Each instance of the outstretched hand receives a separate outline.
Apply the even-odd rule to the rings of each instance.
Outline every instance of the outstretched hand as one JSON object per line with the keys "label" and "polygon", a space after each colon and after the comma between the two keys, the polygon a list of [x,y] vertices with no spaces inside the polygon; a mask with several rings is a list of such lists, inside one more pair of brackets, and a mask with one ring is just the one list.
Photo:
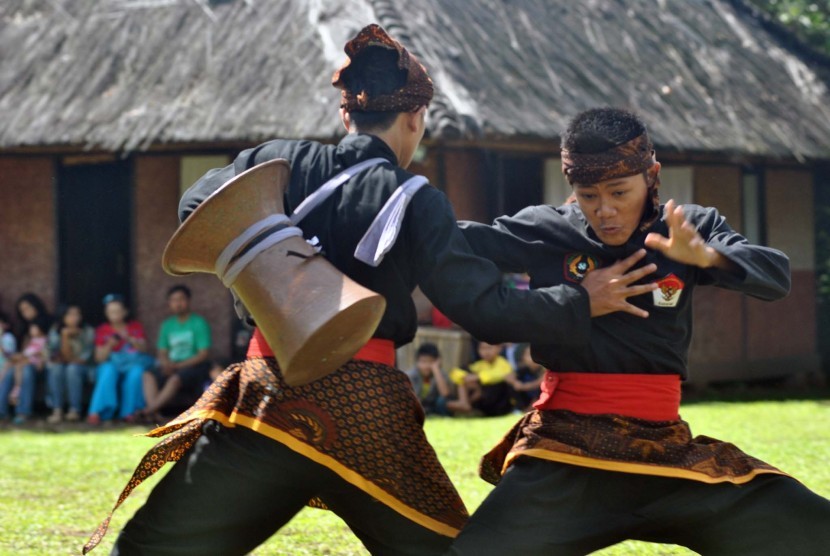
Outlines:
{"label": "outstretched hand", "polygon": [[678,206],[672,199],[665,204],[665,220],[669,229],[669,238],[656,233],[649,233],[645,240],[645,245],[649,248],[659,251],[669,258],[677,262],[704,268],[726,264],[726,259],[714,249],[706,244],[703,238],[691,224],[686,220],[682,206]]}
{"label": "outstretched hand", "polygon": [[648,312],[629,303],[627,298],[648,293],[658,288],[656,283],[633,285],[637,281],[654,272],[658,269],[654,263],[635,270],[629,270],[646,255],[646,251],[642,249],[634,254],[608,267],[594,270],[586,274],[581,283],[582,287],[586,289],[589,295],[591,316],[596,317],[615,312],[623,311],[644,318],[649,316]]}

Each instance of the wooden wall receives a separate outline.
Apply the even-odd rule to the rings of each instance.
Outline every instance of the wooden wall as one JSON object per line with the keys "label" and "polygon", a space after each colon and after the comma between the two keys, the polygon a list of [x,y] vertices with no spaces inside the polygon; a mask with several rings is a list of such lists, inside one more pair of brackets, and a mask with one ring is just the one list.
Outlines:
{"label": "wooden wall", "polygon": [[14,318],[14,302],[22,293],[33,292],[40,296],[50,308],[54,305],[56,299],[57,254],[55,206],[54,166],[52,157],[0,156],[0,308]]}

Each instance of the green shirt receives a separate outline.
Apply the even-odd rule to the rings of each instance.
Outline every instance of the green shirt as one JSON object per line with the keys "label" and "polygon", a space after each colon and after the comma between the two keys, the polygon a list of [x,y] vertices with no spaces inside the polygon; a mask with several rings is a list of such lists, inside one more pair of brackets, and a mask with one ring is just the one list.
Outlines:
{"label": "green shirt", "polygon": [[162,323],[157,344],[158,350],[167,350],[169,359],[173,362],[183,361],[194,356],[201,350],[211,348],[210,328],[205,319],[199,315],[191,313],[183,323],[177,316],[171,316]]}

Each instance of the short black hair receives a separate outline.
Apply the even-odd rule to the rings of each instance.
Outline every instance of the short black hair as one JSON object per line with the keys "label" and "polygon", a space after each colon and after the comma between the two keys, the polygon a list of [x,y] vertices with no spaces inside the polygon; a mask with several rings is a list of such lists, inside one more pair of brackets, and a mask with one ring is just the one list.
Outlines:
{"label": "short black hair", "polygon": [[175,293],[179,292],[183,293],[188,300],[190,300],[192,296],[191,290],[187,286],[183,284],[176,284],[169,289],[167,293],[167,299]]}
{"label": "short black hair", "polygon": [[590,109],[580,113],[572,119],[562,135],[561,142],[562,149],[572,152],[585,153],[594,153],[603,152],[634,139],[646,132],[646,127],[642,120],[636,114],[623,109],[606,107]]}
{"label": "short black hair", "polygon": [[426,356],[435,359],[440,359],[440,353],[437,346],[432,343],[425,343],[420,345],[416,352],[416,359],[422,356]]}
{"label": "short black hair", "polygon": [[[408,75],[407,70],[398,67],[398,55],[397,51],[378,46],[365,48],[350,64],[350,70],[344,78],[344,84],[347,90],[356,94],[365,91],[369,98],[380,95],[389,94],[405,86],[407,82]],[[367,112],[353,111],[349,113],[351,120],[358,129],[364,131],[383,131],[389,128],[398,116],[399,112]]]}

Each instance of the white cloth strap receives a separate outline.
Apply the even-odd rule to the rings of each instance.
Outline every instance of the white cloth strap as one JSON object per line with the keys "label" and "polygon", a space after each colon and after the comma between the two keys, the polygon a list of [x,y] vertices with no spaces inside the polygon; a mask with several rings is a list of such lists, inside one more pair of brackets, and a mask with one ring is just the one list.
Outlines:
{"label": "white cloth strap", "polygon": [[372,158],[357,164],[346,169],[325,183],[319,188],[305,199],[292,213],[291,219],[295,225],[298,225],[308,214],[332,195],[336,190],[340,186],[363,170],[381,163],[389,163],[391,162],[383,158]]}
{"label": "white cloth strap", "polygon": [[[215,264],[215,273],[226,287],[230,288],[247,265],[263,251],[290,237],[303,237],[303,232],[297,225],[312,211],[325,201],[342,185],[363,170],[381,163],[390,163],[384,158],[372,158],[348,168],[329,180],[303,201],[294,211],[290,217],[283,214],[273,214],[253,224],[227,245],[222,251]],[[394,244],[399,234],[407,206],[416,192],[429,182],[424,176],[414,176],[398,187],[379,212],[357,246],[354,256],[359,260],[371,266],[377,267]],[[240,251],[254,239],[268,230],[277,227],[273,232],[252,246],[241,256],[235,259]]]}
{"label": "white cloth strap", "polygon": [[398,187],[382,208],[357,246],[354,255],[359,261],[376,268],[383,260],[385,256],[393,246],[400,232],[406,209],[413,196],[423,187],[428,184],[428,180],[424,176],[416,175],[405,182]]}
{"label": "white cloth strap", "polygon": [[[263,251],[280,242],[290,237],[302,237],[302,231],[298,228],[291,225],[291,220],[285,214],[273,214],[253,224],[228,244],[217,259],[215,266],[215,273],[226,287],[230,288],[247,265],[258,255]],[[261,241],[250,247],[248,251],[231,264],[233,259],[243,247],[256,237],[269,229],[280,225],[284,227],[272,233]]]}

